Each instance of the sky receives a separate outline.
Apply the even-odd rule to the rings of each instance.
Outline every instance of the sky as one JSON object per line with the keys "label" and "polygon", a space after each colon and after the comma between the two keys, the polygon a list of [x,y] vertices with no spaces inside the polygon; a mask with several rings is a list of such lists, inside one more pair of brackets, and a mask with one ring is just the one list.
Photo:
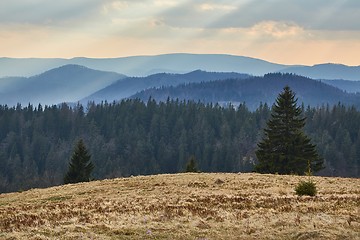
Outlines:
{"label": "sky", "polygon": [[360,65],[360,0],[182,0],[63,0],[59,1],[47,0],[0,0],[0,57],[29,58],[27,57],[58,58],[87,57],[100,58],[109,58],[142,55],[153,55],[171,53],[225,54],[238,55],[258,58],[277,63],[311,65],[321,63],[339,63],[356,66]]}

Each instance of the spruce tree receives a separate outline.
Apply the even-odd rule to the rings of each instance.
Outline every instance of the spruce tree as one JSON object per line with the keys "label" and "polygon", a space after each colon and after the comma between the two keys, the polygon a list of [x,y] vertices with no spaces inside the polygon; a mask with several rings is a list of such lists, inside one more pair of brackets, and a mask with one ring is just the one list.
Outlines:
{"label": "spruce tree", "polygon": [[71,183],[86,182],[90,181],[91,174],[94,168],[93,164],[90,160],[91,156],[88,152],[84,143],[82,139],[80,139],[77,143],[76,145],[70,161],[68,171],[65,176],[64,179],[64,183],[66,184]]}
{"label": "spruce tree", "polygon": [[198,172],[198,170],[196,166],[196,163],[195,156],[191,156],[189,159],[189,160],[186,166],[186,170],[184,171],[189,172]]}
{"label": "spruce tree", "polygon": [[262,173],[297,174],[302,175],[306,173],[308,160],[310,162],[312,171],[315,172],[323,168],[323,161],[319,156],[314,145],[311,142],[310,138],[305,135],[303,131],[306,118],[302,117],[302,108],[297,106],[297,99],[295,98],[295,94],[287,85],[279,95],[273,108],[270,120],[267,123],[267,127],[264,131],[264,137],[258,144],[258,149],[256,152],[258,163],[255,167],[255,171]]}

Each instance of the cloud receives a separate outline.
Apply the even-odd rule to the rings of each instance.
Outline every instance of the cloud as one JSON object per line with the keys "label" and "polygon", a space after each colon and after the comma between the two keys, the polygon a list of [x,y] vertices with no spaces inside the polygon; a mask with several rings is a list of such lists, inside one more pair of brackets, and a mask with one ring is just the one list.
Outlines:
{"label": "cloud", "polygon": [[[253,56],[281,62],[289,61],[288,51],[294,54],[297,50],[299,56],[305,52],[315,60],[315,55],[332,58],[337,54],[348,58],[359,49],[360,36],[360,26],[358,20],[360,9],[360,0],[274,0],[270,1],[258,0],[93,0],[63,0],[59,1],[39,0],[0,0],[0,53],[4,56],[43,56],[50,57],[93,56],[97,57],[151,54],[173,52],[226,53]],[[330,51],[332,46],[332,53],[323,54],[319,51]],[[355,46],[353,51],[344,45]],[[308,47],[305,51],[306,43]],[[355,61],[353,56],[351,61]]]}
{"label": "cloud", "polygon": [[199,5],[199,9],[203,11],[218,11],[216,10],[224,11],[222,10],[228,11],[235,10],[236,8],[236,7],[232,5],[218,4],[208,3],[204,3]]}
{"label": "cloud", "polygon": [[187,28],[249,28],[259,23],[271,21],[293,23],[306,29],[327,30],[349,30],[353,31],[360,30],[360,24],[358,24],[358,14],[360,10],[360,0],[304,0],[300,1],[294,0],[275,0],[271,1],[257,0],[241,0],[237,1],[227,0],[181,0],[177,1],[173,0],[74,0],[53,1],[43,0],[1,0],[0,5],[0,24],[39,24],[51,26],[81,24],[99,21],[107,22],[114,18],[131,19],[139,17],[144,18],[162,18],[164,23],[172,27]]}
{"label": "cloud", "polygon": [[304,0],[300,1],[296,0],[274,0],[270,1],[258,0],[241,0],[237,1],[223,0],[216,1],[204,0],[196,1],[181,1],[177,4],[170,5],[159,14],[169,26],[182,28],[191,27],[224,28],[241,28],[243,27],[248,28],[265,21],[284,22],[290,22],[307,29],[322,30],[360,30],[360,24],[358,24],[358,14],[360,10],[360,1],[356,0]]}
{"label": "cloud", "polygon": [[156,13],[156,17],[163,19],[164,23],[170,27],[179,28],[205,28],[211,24],[208,23],[216,20],[220,18],[224,15],[236,9],[236,5],[234,5],[234,1],[228,0],[199,0],[195,1],[187,0],[177,1],[176,2],[170,1],[173,4],[169,4]]}
{"label": "cloud", "polygon": [[170,0],[155,0],[154,3],[155,6],[162,7],[172,7],[176,6],[179,2],[180,1]]}
{"label": "cloud", "polygon": [[102,7],[102,13],[106,15],[107,14],[112,11],[118,11],[123,10],[129,7],[129,5],[127,1],[111,1],[104,3]]}
{"label": "cloud", "polygon": [[78,21],[90,19],[96,14],[100,2],[96,0],[80,0],[74,1],[66,0],[58,1],[36,0],[23,1],[19,0],[2,0],[0,3],[0,23],[5,24],[32,24],[43,25],[51,23],[55,25],[71,23]]}
{"label": "cloud", "polygon": [[360,1],[354,0],[319,0],[315,1],[311,0],[304,0],[300,1],[292,0],[276,0],[272,1],[255,0],[239,5],[236,10],[220,19],[213,24],[212,27],[222,28],[225,27],[250,27],[263,21],[292,22],[307,29],[326,30],[360,30],[360,26],[358,23],[358,14],[360,10]]}
{"label": "cloud", "polygon": [[296,24],[283,22],[267,21],[263,21],[253,26],[248,30],[248,34],[255,37],[259,38],[266,37],[270,37],[277,40],[284,39],[288,40],[291,38],[296,38],[303,37],[305,33],[304,29]]}

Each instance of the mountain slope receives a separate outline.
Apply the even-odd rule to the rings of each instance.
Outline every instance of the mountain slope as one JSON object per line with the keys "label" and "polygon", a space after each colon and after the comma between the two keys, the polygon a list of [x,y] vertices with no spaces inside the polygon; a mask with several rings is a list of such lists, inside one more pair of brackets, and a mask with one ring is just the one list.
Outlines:
{"label": "mountain slope", "polygon": [[106,87],[83,99],[81,102],[85,104],[89,101],[93,101],[97,103],[106,100],[109,102],[120,100],[124,98],[128,97],[136,93],[149,88],[167,86],[176,86],[180,84],[200,82],[205,82],[223,79],[235,78],[242,79],[250,77],[250,76],[246,74],[234,73],[226,73],[206,72],[198,70],[192,72],[184,74],[175,74],[163,73],[155,74],[145,77],[131,77],[123,79]]}
{"label": "mountain slope", "polygon": [[191,100],[216,103],[231,102],[235,104],[245,102],[247,106],[253,109],[257,108],[261,102],[272,105],[278,94],[286,84],[288,85],[295,91],[300,103],[302,102],[306,105],[317,106],[325,104],[337,104],[339,101],[345,104],[360,107],[360,95],[348,94],[339,89],[321,82],[300,76],[289,74],[268,74],[263,77],[254,77],[247,79],[235,79],[196,84],[183,85],[176,87],[170,87],[159,89],[148,89],[132,96],[132,98],[139,98],[145,101],[150,97],[160,101],[164,101],[169,97],[174,99],[187,100]]}
{"label": "mountain slope", "polygon": [[76,65],[67,65],[50,70],[39,75],[27,78],[6,78],[0,79],[1,92],[0,97],[0,104],[6,104],[11,106],[20,103],[23,105],[30,103],[36,104],[40,103],[49,105],[63,102],[76,101],[102,88],[103,88],[124,77],[124,76],[116,73],[99,71]]}
{"label": "mountain slope", "polygon": [[331,85],[347,92],[352,93],[360,93],[360,81],[341,80],[322,80],[322,82],[327,83],[325,84]]}
{"label": "mountain slope", "polygon": [[359,200],[359,179],[312,177],[317,186],[318,192],[317,197],[299,197],[294,194],[295,185],[308,177],[281,175],[201,173],[197,174],[173,174],[131,177],[60,186],[44,189],[34,189],[20,193],[0,194],[0,238],[9,239],[58,239],[60,235],[62,239],[212,239],[357,239],[360,233]]}
{"label": "mountain slope", "polygon": [[356,80],[360,80],[360,66],[349,66],[338,64],[318,64],[320,65],[308,66],[297,66],[286,68],[280,71],[284,73],[292,73],[303,76],[309,77],[315,79],[337,79]]}
{"label": "mountain slope", "polygon": [[24,77],[2,77],[4,78],[0,78],[0,94],[2,94],[11,91],[16,90],[18,87],[20,85],[28,79]]}

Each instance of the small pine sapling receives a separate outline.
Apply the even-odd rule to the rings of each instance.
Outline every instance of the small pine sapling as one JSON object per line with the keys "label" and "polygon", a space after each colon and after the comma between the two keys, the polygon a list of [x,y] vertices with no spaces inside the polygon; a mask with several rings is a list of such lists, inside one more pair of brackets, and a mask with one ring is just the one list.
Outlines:
{"label": "small pine sapling", "polygon": [[312,172],[311,169],[310,161],[308,161],[308,163],[306,175],[308,176],[308,180],[306,181],[300,181],[297,185],[295,189],[296,194],[300,196],[306,195],[309,196],[315,196],[317,192],[316,185],[311,179]]}

